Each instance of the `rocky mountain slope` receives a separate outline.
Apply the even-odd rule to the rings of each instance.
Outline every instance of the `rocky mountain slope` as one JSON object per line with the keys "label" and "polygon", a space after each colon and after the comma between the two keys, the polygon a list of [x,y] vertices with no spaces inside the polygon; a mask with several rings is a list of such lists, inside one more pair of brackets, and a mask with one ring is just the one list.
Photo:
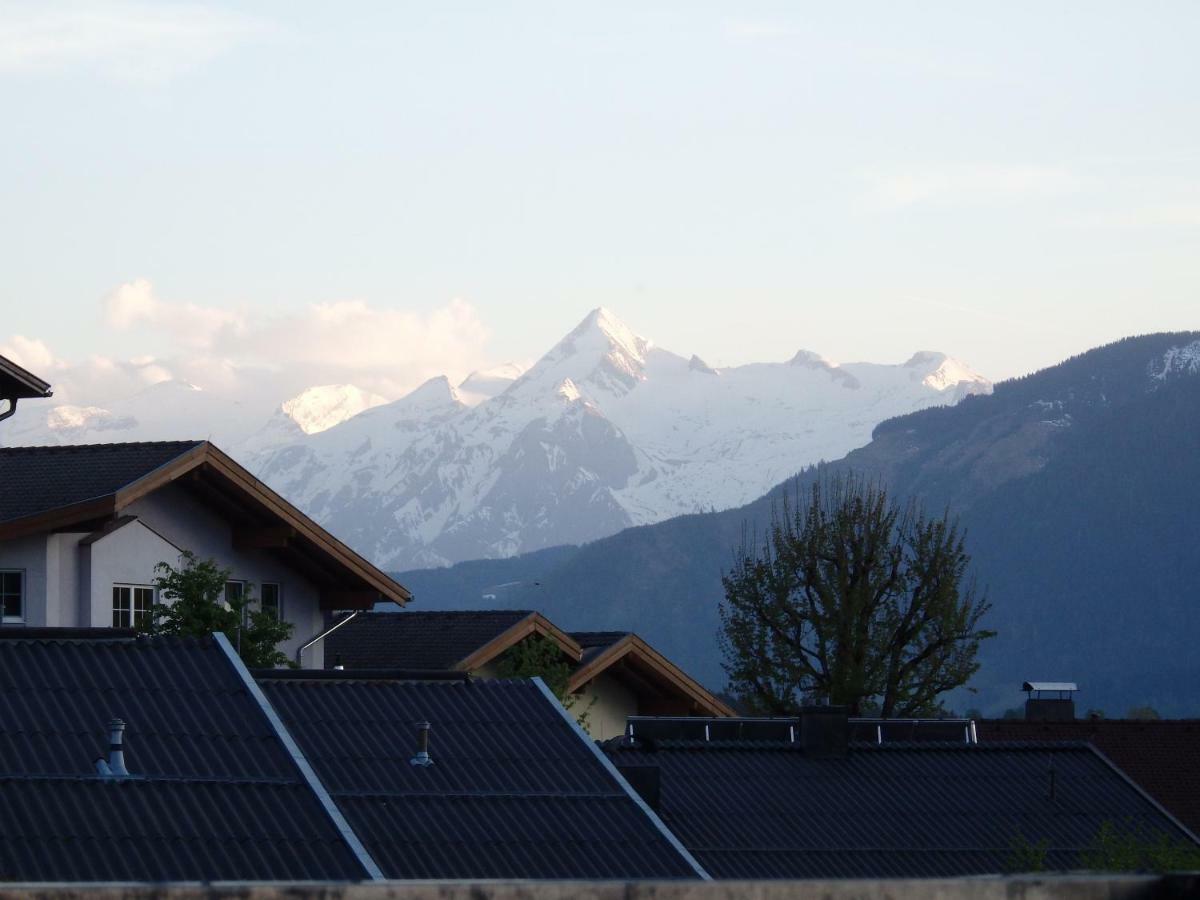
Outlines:
{"label": "rocky mountain slope", "polygon": [[[976,575],[994,603],[988,624],[1001,634],[985,644],[976,695],[955,698],[960,710],[975,704],[992,713],[1020,704],[1022,680],[1074,680],[1082,686],[1078,704],[1121,715],[1131,706],[1149,703],[1166,715],[1200,715],[1200,591],[1200,331],[1133,338],[1094,350],[1033,375],[998,384],[990,396],[973,396],[954,407],[929,409],[884,421],[868,445],[800,476],[799,488],[825,473],[849,470],[879,476],[897,496],[917,496],[932,510],[951,509],[965,524]],[[565,628],[635,629],[703,681],[718,688],[724,682],[717,643],[720,573],[747,529],[762,529],[793,483],[779,486],[746,506],[717,513],[685,516],[617,534],[581,547],[560,547],[507,560],[475,561],[444,569],[402,573],[422,608],[500,607],[541,609]]]}
{"label": "rocky mountain slope", "polygon": [[918,353],[903,365],[834,364],[803,350],[789,362],[718,369],[654,346],[607,311],[598,308],[528,370],[481,373],[456,386],[438,377],[397,402],[372,408],[335,427],[275,447],[242,454],[255,473],[377,563],[394,568],[437,565],[479,557],[501,557],[558,544],[583,542],[679,514],[742,504],[806,464],[837,457],[868,440],[872,426],[888,417],[990,390],[990,383],[961,363],[940,353]]}

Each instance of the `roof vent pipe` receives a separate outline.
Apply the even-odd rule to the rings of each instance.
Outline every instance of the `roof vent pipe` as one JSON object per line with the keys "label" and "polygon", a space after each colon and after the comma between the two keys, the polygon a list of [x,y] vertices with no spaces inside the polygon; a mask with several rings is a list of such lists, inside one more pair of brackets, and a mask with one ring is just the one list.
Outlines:
{"label": "roof vent pipe", "polygon": [[417,752],[415,756],[410,759],[410,764],[414,766],[426,767],[431,766],[433,762],[428,751],[429,745],[429,737],[431,726],[427,720],[416,723],[417,731]]}
{"label": "roof vent pipe", "polygon": [[110,734],[109,755],[107,761],[103,758],[97,759],[96,764],[97,773],[103,776],[118,777],[128,777],[129,773],[125,764],[123,746],[123,733],[127,725],[122,719],[114,718],[109,723]]}

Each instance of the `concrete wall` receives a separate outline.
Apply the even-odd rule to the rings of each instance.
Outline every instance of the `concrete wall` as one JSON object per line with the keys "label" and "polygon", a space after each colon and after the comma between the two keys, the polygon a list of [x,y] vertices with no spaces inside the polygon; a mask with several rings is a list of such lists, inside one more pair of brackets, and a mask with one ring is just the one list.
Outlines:
{"label": "concrete wall", "polygon": [[1169,875],[1078,875],[991,877],[931,880],[882,880],[727,882],[676,881],[672,882],[387,882],[360,884],[316,883],[278,884],[230,883],[218,885],[4,885],[4,897],[55,898],[171,898],[175,900],[222,898],[245,900],[295,900],[299,898],[322,898],[326,900],[798,900],[1042,900],[1149,900],[1155,898],[1192,898],[1200,896],[1200,874]]}

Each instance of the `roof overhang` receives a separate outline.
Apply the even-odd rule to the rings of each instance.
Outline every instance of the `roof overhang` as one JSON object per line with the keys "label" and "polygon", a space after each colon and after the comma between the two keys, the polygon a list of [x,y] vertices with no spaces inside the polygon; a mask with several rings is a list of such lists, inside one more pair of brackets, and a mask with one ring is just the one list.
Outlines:
{"label": "roof overhang", "polygon": [[0,399],[13,400],[31,398],[46,398],[52,395],[49,383],[34,375],[5,357],[0,356]]}
{"label": "roof overhang", "polygon": [[234,539],[242,548],[274,552],[319,586],[322,610],[371,609],[376,603],[390,601],[404,606],[411,598],[411,592],[326,531],[210,443],[202,442],[120,489],[115,493],[0,524],[0,541],[38,532],[88,524],[119,515],[137,500],[169,484],[179,484],[235,522]]}
{"label": "roof overhang", "polygon": [[672,663],[664,656],[635,634],[628,634],[604,650],[586,664],[578,668],[570,677],[567,689],[576,693],[601,674],[611,672],[619,678],[619,668],[626,667],[635,668],[642,680],[652,682],[665,693],[679,695],[688,700],[697,712],[718,717],[736,716],[734,710]]}
{"label": "roof overhang", "polygon": [[461,671],[470,671],[478,668],[495,659],[516,644],[528,637],[535,634],[546,637],[555,643],[572,662],[577,663],[582,659],[582,647],[568,634],[560,629],[538,612],[533,612],[455,664],[454,669]]}

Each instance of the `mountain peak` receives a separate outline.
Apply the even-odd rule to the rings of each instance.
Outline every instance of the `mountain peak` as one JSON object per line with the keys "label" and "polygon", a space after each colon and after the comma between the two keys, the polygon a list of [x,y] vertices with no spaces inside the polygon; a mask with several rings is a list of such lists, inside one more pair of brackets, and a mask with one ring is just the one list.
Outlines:
{"label": "mountain peak", "polygon": [[570,334],[569,338],[576,338],[591,334],[600,334],[617,349],[637,360],[644,361],[644,354],[651,344],[648,340],[638,335],[613,312],[604,306],[592,310]]}
{"label": "mountain peak", "polygon": [[365,410],[386,402],[383,397],[361,389],[351,384],[332,384],[311,387],[283,403],[280,408],[305,434],[315,434],[333,427]]}
{"label": "mountain peak", "polygon": [[612,396],[622,396],[643,380],[647,354],[652,343],[635,333],[609,310],[599,306],[590,312],[581,322],[519,379],[514,387],[521,393],[532,392],[549,395],[555,392],[565,379],[570,379],[582,396],[594,399],[597,393]]}

